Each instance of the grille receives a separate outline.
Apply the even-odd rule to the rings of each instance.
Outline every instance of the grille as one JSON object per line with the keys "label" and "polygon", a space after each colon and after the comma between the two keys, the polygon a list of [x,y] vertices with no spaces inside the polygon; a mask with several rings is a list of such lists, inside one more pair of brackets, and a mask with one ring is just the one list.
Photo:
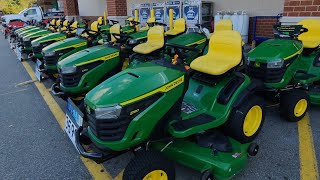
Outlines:
{"label": "grille", "polygon": [[61,83],[64,87],[74,87],[78,85],[82,77],[85,73],[98,66],[101,64],[102,64],[103,61],[98,61],[93,63],[92,63],[82,66],[78,66],[75,73],[70,73],[66,74],[60,73],[60,77]]}
{"label": "grille", "polygon": [[56,55],[54,56],[45,56],[43,57],[44,61],[44,63],[48,66],[55,66],[57,64],[58,60],[60,57],[56,52]]}
{"label": "grille", "polygon": [[285,72],[285,68],[273,69],[268,69],[266,63],[261,63],[259,68],[254,65],[254,62],[250,62],[250,63],[247,68],[247,74],[251,77],[259,79],[266,83],[274,83],[279,82],[281,81],[283,77]]}
{"label": "grille", "polygon": [[96,136],[100,139],[104,141],[114,141],[121,140],[124,136],[127,129],[131,121],[132,120],[128,118],[108,119],[97,119],[92,115],[87,115],[88,119],[90,128],[95,135]]}
{"label": "grille", "polygon": [[[94,113],[90,114],[87,114],[89,126],[91,130],[94,134],[97,137],[101,140],[106,141],[116,141],[121,140],[124,136],[129,125],[133,119],[147,108],[156,101],[163,95],[161,94],[157,94],[153,96],[141,101],[131,104],[127,106],[123,107],[119,118],[115,119],[96,119]],[[133,111],[137,111],[137,113],[133,114],[132,113]]]}
{"label": "grille", "polygon": [[61,84],[66,87],[73,87],[78,85],[81,79],[82,75],[81,70],[77,70],[75,73],[71,73],[65,74],[60,73],[60,76]]}
{"label": "grille", "polygon": [[43,48],[43,47],[44,46],[40,45],[36,47],[32,47],[32,51],[36,54],[40,54]]}
{"label": "grille", "polygon": [[23,41],[24,48],[25,47],[31,47],[31,40],[29,41]]}
{"label": "grille", "polygon": [[57,51],[54,56],[45,56],[43,57],[44,61],[44,63],[48,66],[53,66],[57,65],[57,63],[60,57],[69,52],[73,50],[75,48],[67,48],[69,49],[60,50],[62,51]]}

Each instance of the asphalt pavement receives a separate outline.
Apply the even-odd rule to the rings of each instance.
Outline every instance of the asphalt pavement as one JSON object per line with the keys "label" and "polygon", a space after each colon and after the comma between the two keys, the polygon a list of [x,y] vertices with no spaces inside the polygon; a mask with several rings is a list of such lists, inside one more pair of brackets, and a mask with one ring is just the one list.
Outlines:
{"label": "asphalt pavement", "polygon": [[[16,58],[14,52],[10,49],[7,40],[0,34],[0,100],[1,104],[0,113],[0,130],[2,134],[0,138],[0,169],[1,179],[91,179],[95,176],[91,176],[87,168],[80,159],[79,155],[70,141],[61,128],[36,87],[33,83],[27,83],[26,85],[18,86],[17,85],[31,80],[23,65]],[[298,123],[290,123],[280,118],[277,108],[269,108],[264,126],[256,141],[260,146],[260,150],[257,156],[250,158],[248,165],[242,172],[233,178],[237,180],[246,180],[269,179],[276,180],[280,179],[291,180],[300,179],[301,169],[300,162],[305,161],[301,156],[304,152],[304,148],[300,146],[301,153],[299,150],[299,138],[302,134],[298,132]],[[316,158],[320,161],[320,112],[319,107],[311,107],[309,113],[309,118],[311,127]],[[103,164],[110,175],[119,178],[119,174],[124,168],[133,155],[131,153],[127,153]],[[188,168],[177,165],[177,180],[190,180],[199,179],[200,174]],[[56,98],[55,99],[61,109],[65,110],[66,104],[63,100]],[[48,90],[48,92],[53,82],[45,79],[44,84]],[[33,67],[36,65],[32,62],[27,62]],[[320,162],[314,158],[314,162]],[[319,172],[319,166],[317,166]]]}

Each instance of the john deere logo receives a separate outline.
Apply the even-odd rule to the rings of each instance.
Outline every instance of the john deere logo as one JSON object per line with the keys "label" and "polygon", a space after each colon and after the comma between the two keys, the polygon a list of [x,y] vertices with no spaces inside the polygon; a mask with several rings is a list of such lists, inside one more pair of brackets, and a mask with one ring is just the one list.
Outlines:
{"label": "john deere logo", "polygon": [[258,62],[257,62],[253,65],[256,67],[260,67],[262,65]]}

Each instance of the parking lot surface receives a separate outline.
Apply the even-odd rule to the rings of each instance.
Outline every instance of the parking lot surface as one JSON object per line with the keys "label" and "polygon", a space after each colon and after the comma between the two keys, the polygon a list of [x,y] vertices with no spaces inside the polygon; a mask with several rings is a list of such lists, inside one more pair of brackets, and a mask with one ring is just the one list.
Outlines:
{"label": "parking lot surface", "polygon": [[[49,79],[43,82],[45,89],[40,88],[39,82],[33,82],[32,68],[36,65],[30,61],[21,63],[16,58],[15,53],[11,50],[7,41],[0,34],[0,100],[1,104],[0,113],[0,129],[2,134],[0,138],[0,167],[1,179],[103,179],[102,177],[121,179],[121,173],[132,156],[132,153],[127,153],[103,164],[103,169],[90,161],[81,158],[62,129],[63,117],[54,113],[60,110],[65,110],[66,106],[65,102],[50,95],[49,91],[53,82]],[[269,107],[264,126],[256,141],[260,146],[260,150],[257,156],[250,158],[248,166],[243,172],[235,176],[234,179],[245,180],[268,179],[319,179],[319,167],[317,163],[320,158],[320,108],[315,106],[310,109],[307,117],[298,123],[290,123],[280,118],[277,107]],[[188,180],[199,179],[200,174],[188,168],[177,165],[177,180]],[[100,175],[105,172],[106,176]],[[59,107],[57,111],[55,104]]]}

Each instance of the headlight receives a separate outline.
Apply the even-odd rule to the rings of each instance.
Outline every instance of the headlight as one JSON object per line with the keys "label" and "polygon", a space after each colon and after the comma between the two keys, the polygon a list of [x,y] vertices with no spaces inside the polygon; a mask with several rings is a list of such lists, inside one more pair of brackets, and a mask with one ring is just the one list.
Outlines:
{"label": "headlight", "polygon": [[277,69],[282,68],[283,64],[284,66],[284,61],[282,60],[278,60],[276,61],[270,62],[267,64],[267,68],[270,69]]}
{"label": "headlight", "polygon": [[30,41],[30,37],[25,37],[24,36],[23,41]]}
{"label": "headlight", "polygon": [[44,52],[44,56],[48,57],[53,56],[55,55],[55,51],[46,51],[48,52]]}
{"label": "headlight", "polygon": [[40,46],[40,43],[38,42],[32,42],[32,47],[36,47]]}
{"label": "headlight", "polygon": [[138,41],[135,39],[130,39],[128,42],[129,45],[137,44]]}
{"label": "headlight", "polygon": [[117,105],[118,106],[114,106],[105,108],[97,108],[95,111],[95,115],[97,119],[115,119],[119,117],[121,112],[121,106]]}
{"label": "headlight", "polygon": [[251,60],[252,61],[255,61],[255,58],[248,57],[245,63],[248,65],[250,65]]}
{"label": "headlight", "polygon": [[61,73],[64,74],[68,74],[76,72],[76,66],[70,66],[68,67],[61,67]]}

